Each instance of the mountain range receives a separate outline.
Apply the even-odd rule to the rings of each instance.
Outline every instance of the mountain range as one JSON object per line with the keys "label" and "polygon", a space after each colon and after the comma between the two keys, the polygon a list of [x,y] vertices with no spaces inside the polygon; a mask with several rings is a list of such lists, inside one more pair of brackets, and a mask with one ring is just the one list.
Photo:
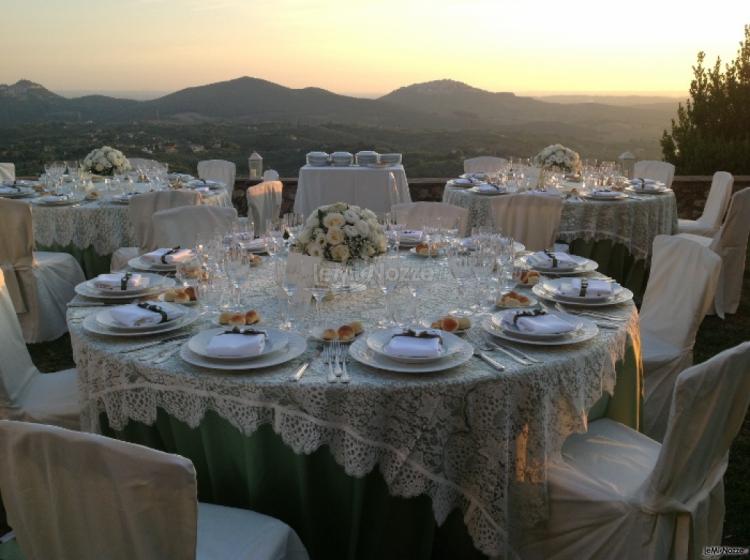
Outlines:
{"label": "mountain range", "polygon": [[184,89],[155,99],[142,101],[97,95],[90,95],[68,99],[54,93],[34,82],[22,80],[12,85],[0,85],[0,127],[46,122],[94,122],[99,124],[150,121],[193,124],[203,122],[262,123],[272,122],[310,124],[336,123],[413,130],[512,129],[518,126],[555,131],[569,127],[582,128],[623,139],[658,134],[667,126],[676,109],[676,102],[634,98],[629,105],[626,98],[619,98],[617,103],[608,104],[564,97],[541,100],[505,92],[491,92],[452,80],[440,80],[406,86],[374,100],[343,95],[313,87],[294,89],[256,78],[243,77],[237,79]]}

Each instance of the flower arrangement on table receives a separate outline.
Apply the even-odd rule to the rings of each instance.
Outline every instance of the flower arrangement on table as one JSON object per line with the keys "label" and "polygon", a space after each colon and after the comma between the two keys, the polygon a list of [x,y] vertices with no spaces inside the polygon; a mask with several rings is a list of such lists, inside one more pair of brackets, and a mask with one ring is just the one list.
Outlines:
{"label": "flower arrangement on table", "polygon": [[123,153],[120,151],[108,146],[103,147],[92,150],[84,159],[81,166],[87,171],[93,174],[104,175],[111,175],[115,173],[122,173],[131,169],[130,163]]}
{"label": "flower arrangement on table", "polygon": [[559,144],[555,144],[546,147],[537,154],[533,159],[533,163],[543,168],[557,168],[570,173],[578,173],[581,168],[581,160],[579,154],[571,149]]}
{"label": "flower arrangement on table", "polygon": [[313,211],[308,219],[302,232],[298,235],[295,247],[301,253],[338,262],[345,262],[366,257],[371,257],[385,252],[387,248],[387,240],[382,227],[378,222],[377,217],[372,211],[344,203],[340,202],[329,205],[322,206]]}

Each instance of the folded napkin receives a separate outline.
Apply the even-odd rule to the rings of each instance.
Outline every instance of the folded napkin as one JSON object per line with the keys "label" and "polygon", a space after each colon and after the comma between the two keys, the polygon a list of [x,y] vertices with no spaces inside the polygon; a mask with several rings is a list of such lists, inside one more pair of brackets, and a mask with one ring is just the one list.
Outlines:
{"label": "folded napkin", "polygon": [[248,250],[253,251],[264,251],[267,249],[266,242],[265,238],[258,238],[251,241],[243,241],[243,247]]}
{"label": "folded napkin", "polygon": [[478,192],[487,193],[497,193],[501,192],[500,188],[495,185],[488,183],[480,183],[475,187]]}
{"label": "folded napkin", "polygon": [[109,290],[114,291],[123,290],[123,283],[127,275],[126,287],[124,289],[129,290],[147,288],[149,284],[149,278],[136,273],[112,273],[108,274],[101,274],[93,279],[93,284],[95,288],[103,290]]}
{"label": "folded napkin", "polygon": [[110,310],[110,314],[116,323],[126,327],[141,327],[157,325],[180,318],[184,314],[184,310],[178,306],[165,303],[157,304],[132,304],[115,307]]}
{"label": "folded napkin", "polygon": [[400,357],[421,358],[438,358],[442,352],[442,339],[438,336],[427,338],[404,334],[402,335],[396,335],[385,345],[384,349],[387,354]]}
{"label": "folded napkin", "polygon": [[38,202],[47,203],[65,201],[71,197],[68,195],[44,195],[37,199]]}
{"label": "folded napkin", "polygon": [[506,313],[503,317],[502,322],[504,327],[530,334],[547,334],[549,335],[569,333],[575,330],[577,326],[554,314],[546,314],[530,315],[525,312],[517,312],[515,313]]}
{"label": "folded napkin", "polygon": [[181,249],[178,247],[174,248],[160,248],[140,256],[142,260],[150,264],[174,264],[190,260],[193,256],[192,250],[188,249]]}
{"label": "folded napkin", "polygon": [[475,183],[470,179],[466,178],[457,178],[452,181],[454,185],[467,186],[471,186]]}
{"label": "folded napkin", "polygon": [[586,279],[587,284],[585,295],[581,295],[582,278],[573,278],[568,282],[564,282],[558,287],[557,292],[561,296],[591,299],[611,298],[619,284],[598,279]]}
{"label": "folded napkin", "polygon": [[[528,264],[534,267],[546,269],[551,269],[555,268],[561,270],[571,270],[577,267],[581,262],[579,258],[567,253],[559,252],[551,252],[547,253],[543,252],[536,252],[527,259]],[[554,267],[554,260],[558,261]],[[551,255],[554,255],[555,259],[553,259]]]}
{"label": "folded napkin", "polygon": [[620,192],[607,189],[596,189],[592,192],[592,196],[599,198],[618,198],[622,196]]}
{"label": "folded napkin", "polygon": [[259,355],[263,351],[267,337],[264,333],[252,334],[242,334],[244,331],[238,331],[235,332],[230,331],[218,334],[211,338],[206,347],[205,351],[208,356],[220,358],[236,358],[251,357]]}
{"label": "folded napkin", "polygon": [[422,230],[405,230],[400,232],[400,242],[419,242],[422,237]]}

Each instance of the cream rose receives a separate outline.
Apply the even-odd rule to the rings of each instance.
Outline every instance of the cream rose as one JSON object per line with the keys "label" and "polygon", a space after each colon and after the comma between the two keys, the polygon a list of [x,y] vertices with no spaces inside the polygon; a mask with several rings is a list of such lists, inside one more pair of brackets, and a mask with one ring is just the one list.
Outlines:
{"label": "cream rose", "polygon": [[343,244],[339,244],[331,248],[330,252],[333,259],[337,261],[341,261],[342,262],[348,260],[350,254],[349,250],[347,246]]}
{"label": "cream rose", "polygon": [[326,235],[326,241],[332,245],[338,245],[343,242],[345,237],[344,232],[340,228],[336,227],[331,227],[328,231]]}
{"label": "cream rose", "polygon": [[342,214],[335,212],[326,215],[323,219],[323,224],[327,229],[334,228],[339,228],[344,225],[346,220]]}

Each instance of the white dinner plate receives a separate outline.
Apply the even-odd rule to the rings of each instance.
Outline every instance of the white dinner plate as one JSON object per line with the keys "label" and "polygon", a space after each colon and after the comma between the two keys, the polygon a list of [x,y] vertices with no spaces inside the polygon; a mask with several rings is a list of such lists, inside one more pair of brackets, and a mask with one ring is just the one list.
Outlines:
{"label": "white dinner plate", "polygon": [[[401,235],[399,238],[399,245],[402,247],[414,247],[420,243],[421,243],[421,239],[409,238],[404,239]],[[402,235],[405,233],[411,233],[417,230],[406,230],[400,233]]]}
{"label": "white dinner plate", "polygon": [[603,201],[616,201],[623,200],[628,198],[627,194],[620,192],[613,192],[613,194],[604,196],[600,195],[596,195],[592,193],[588,194],[584,194],[583,197],[590,200]]}
{"label": "white dinner plate", "polygon": [[662,188],[648,188],[644,190],[631,186],[625,188],[625,190],[631,193],[635,194],[656,195],[660,195],[672,192],[672,189]]}
{"label": "white dinner plate", "polygon": [[108,290],[100,289],[95,286],[95,279],[88,280],[84,282],[85,286],[91,291],[99,294],[99,298],[103,294],[107,297],[111,295],[134,297],[150,293],[163,286],[165,288],[173,287],[175,284],[175,280],[164,276],[152,273],[145,273],[140,275],[148,278],[149,282],[147,287],[122,290]]}
{"label": "white dinner plate", "polygon": [[67,206],[77,204],[84,200],[84,195],[79,195],[77,196],[69,196],[62,198],[48,198],[45,196],[38,197],[31,200],[32,204],[43,206]]}
{"label": "white dinner plate", "polygon": [[117,300],[136,299],[140,297],[154,295],[176,286],[174,279],[164,277],[160,277],[166,281],[157,285],[149,286],[146,291],[137,293],[123,293],[119,291],[103,291],[89,287],[86,281],[74,287],[76,293],[87,298],[102,300]]}
{"label": "white dinner plate", "polygon": [[242,360],[224,360],[204,357],[191,352],[187,344],[183,344],[180,351],[180,357],[186,362],[192,365],[207,369],[226,371],[242,371],[258,369],[282,364],[298,357],[306,351],[307,345],[305,338],[296,333],[288,333],[288,344],[284,350],[264,355],[259,357]]}
{"label": "white dinner plate", "polygon": [[127,264],[132,268],[136,270],[150,272],[172,272],[176,271],[176,264],[162,264],[150,263],[143,260],[141,256],[130,259]]}
{"label": "white dinner plate", "polygon": [[560,276],[578,275],[595,271],[599,266],[597,262],[583,257],[576,257],[580,260],[580,264],[577,267],[570,269],[544,268],[531,265],[528,261],[528,255],[519,258],[518,260],[522,263],[524,267],[532,269],[544,274],[548,274]]}
{"label": "white dinner plate", "polygon": [[163,330],[169,330],[173,327],[175,322],[181,321],[187,316],[191,314],[198,316],[197,310],[186,310],[181,316],[170,321],[154,325],[131,327],[125,326],[117,322],[111,315],[111,309],[107,308],[99,311],[95,314],[96,320],[98,325],[104,328],[112,331],[123,332],[134,334],[138,334],[144,332],[159,332]]}
{"label": "white dinner plate", "polygon": [[480,190],[478,186],[475,186],[468,189],[468,191],[481,196],[495,196],[508,194],[508,190],[503,187],[500,188],[493,191],[484,191]]}
{"label": "white dinner plate", "polygon": [[462,365],[473,357],[473,347],[469,343],[462,341],[464,345],[461,350],[444,359],[416,364],[409,364],[397,361],[375,352],[369,348],[365,338],[360,338],[349,346],[349,354],[355,360],[365,365],[378,369],[396,373],[416,374],[437,372],[447,370]]}
{"label": "white dinner plate", "polygon": [[14,191],[13,190],[0,192],[0,197],[13,199],[16,198],[25,198],[30,197],[35,195],[36,193],[34,189],[29,187],[18,187],[18,190]]}
{"label": "white dinner plate", "polygon": [[615,305],[631,301],[633,298],[633,292],[628,289],[623,287],[618,291],[611,298],[602,300],[595,300],[573,299],[562,297],[548,289],[544,288],[544,283],[551,283],[554,279],[546,279],[535,286],[531,289],[537,296],[543,299],[554,302],[585,307],[597,307]]}
{"label": "white dinner plate", "polygon": [[506,316],[521,312],[524,310],[514,309],[516,310],[508,310],[491,315],[491,322],[493,327],[502,330],[519,339],[526,340],[553,340],[570,335],[574,334],[580,330],[585,326],[584,320],[580,317],[561,312],[551,312],[546,314],[556,316],[575,326],[575,328],[571,331],[559,333],[535,333],[522,331],[515,326],[510,326],[503,324],[502,320]]}
{"label": "white dinner plate", "polygon": [[236,357],[215,357],[208,354],[206,349],[209,342],[216,335],[233,329],[231,328],[215,328],[203,331],[194,336],[188,340],[187,345],[192,353],[203,358],[222,361],[255,360],[286,348],[289,338],[289,333],[273,328],[256,329],[252,326],[241,327],[242,328],[252,328],[256,330],[263,331],[267,333],[266,341],[263,349],[260,354],[248,356]]}
{"label": "white dinner plate", "polygon": [[146,330],[135,332],[109,328],[102,325],[97,321],[97,314],[93,313],[87,316],[82,323],[83,328],[88,332],[99,335],[119,337],[137,337],[161,334],[179,329],[189,325],[196,321],[200,315],[195,311],[192,310],[179,319],[168,323],[169,326],[165,329],[161,324],[151,330]]}
{"label": "white dinner plate", "polygon": [[585,326],[574,333],[552,339],[538,340],[534,340],[519,338],[510,333],[506,330],[499,327],[494,324],[491,317],[487,317],[482,323],[483,330],[493,336],[512,342],[541,346],[560,346],[572,344],[576,344],[590,340],[598,335],[599,330],[595,323],[587,320],[583,319]]}
{"label": "white dinner plate", "polygon": [[433,357],[418,357],[402,355],[395,355],[386,351],[385,347],[394,335],[402,333],[404,329],[395,326],[394,328],[384,329],[373,331],[370,335],[365,338],[368,348],[377,354],[399,363],[414,364],[421,364],[443,360],[462,350],[468,343],[454,334],[443,331],[440,331],[443,343],[440,355]]}

